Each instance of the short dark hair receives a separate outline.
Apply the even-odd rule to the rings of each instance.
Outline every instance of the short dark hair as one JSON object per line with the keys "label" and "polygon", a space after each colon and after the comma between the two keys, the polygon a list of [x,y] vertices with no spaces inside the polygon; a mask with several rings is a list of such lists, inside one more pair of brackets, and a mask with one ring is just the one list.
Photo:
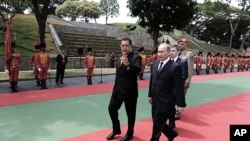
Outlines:
{"label": "short dark hair", "polygon": [[129,41],[129,43],[132,47],[132,40],[130,38],[126,37],[124,38],[122,38],[121,41]]}

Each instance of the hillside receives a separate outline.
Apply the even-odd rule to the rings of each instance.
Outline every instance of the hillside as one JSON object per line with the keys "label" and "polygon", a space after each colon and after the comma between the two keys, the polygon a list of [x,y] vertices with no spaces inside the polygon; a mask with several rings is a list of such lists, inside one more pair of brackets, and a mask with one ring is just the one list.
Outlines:
{"label": "hillside", "polygon": [[[14,39],[14,35],[16,35],[16,39],[17,49],[20,53],[21,51],[22,56],[31,56],[31,55],[35,49],[33,47],[37,40],[38,36],[38,27],[34,14],[22,15],[24,14],[18,14],[16,15],[15,15],[13,24],[11,25],[12,39]],[[195,40],[194,40],[189,37],[187,37],[195,42],[192,43],[198,43],[198,45],[196,44],[191,44],[191,49],[197,51],[197,50],[201,50],[202,48],[209,51],[220,52],[225,52],[225,50],[228,50],[220,46],[212,47],[212,45],[207,45],[199,43]],[[48,25],[46,28],[46,35],[47,50],[52,55],[50,56],[55,56],[57,53],[57,51],[54,44],[50,34],[49,32]],[[64,22],[63,20],[59,20],[50,18],[48,18],[47,22],[49,23],[62,25],[73,26],[68,23],[69,22]],[[0,56],[4,55],[3,54],[4,42],[4,32],[0,31]],[[115,23],[111,25],[114,26],[121,27],[122,29],[126,29],[126,23]],[[175,35],[171,37],[175,38],[173,39],[177,39],[181,36],[187,36],[185,35]],[[128,24],[132,26],[136,25],[138,29],[146,30],[141,27],[135,24]]]}
{"label": "hillside", "polygon": [[[34,45],[36,42],[38,38],[38,27],[34,14],[29,14],[25,15],[21,14],[16,14],[13,20],[14,21],[11,25],[12,40],[14,40],[14,35],[16,35],[16,39],[17,49],[22,55],[23,56],[31,56],[31,55],[34,51],[35,50]],[[46,38],[47,50],[54,56],[53,54],[56,54],[57,50],[56,52],[55,46],[50,35],[49,30],[47,25],[46,30]],[[4,32],[2,31],[0,31],[0,56],[4,55],[3,54],[4,42]],[[59,24],[64,24],[63,22],[59,22],[53,19],[48,18],[47,22]]]}

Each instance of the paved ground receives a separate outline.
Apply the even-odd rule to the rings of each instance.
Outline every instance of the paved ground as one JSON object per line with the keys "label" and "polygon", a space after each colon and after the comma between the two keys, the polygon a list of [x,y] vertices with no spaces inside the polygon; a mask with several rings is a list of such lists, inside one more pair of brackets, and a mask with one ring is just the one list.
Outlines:
{"label": "paved ground", "polygon": [[[64,83],[66,84],[60,85],[56,85],[55,82],[55,78],[47,79],[47,84],[48,88],[63,87],[71,86],[76,85],[87,85],[87,81],[86,77],[82,76],[78,76],[76,77],[68,77],[64,78]],[[40,89],[40,87],[37,87],[35,81],[36,80],[32,80],[28,79],[29,80],[23,80],[19,81],[18,86],[18,90],[21,91],[25,91],[29,90]],[[110,83],[115,81],[115,75],[111,74],[112,75],[108,75],[106,74],[101,76],[99,72],[101,71],[97,71],[96,75],[93,78],[93,84],[102,83]],[[12,90],[9,89],[9,83],[6,81],[0,81],[0,94],[7,93],[8,93]],[[150,77],[150,73],[145,73],[144,76],[145,79],[149,79]],[[204,70],[200,73],[203,75],[204,75],[205,71]],[[212,75],[215,72],[211,71],[210,71]],[[219,73],[224,73],[220,71]],[[109,73],[113,73],[115,72],[111,72]],[[196,75],[195,72],[194,75]],[[236,71],[235,69],[234,71]]]}

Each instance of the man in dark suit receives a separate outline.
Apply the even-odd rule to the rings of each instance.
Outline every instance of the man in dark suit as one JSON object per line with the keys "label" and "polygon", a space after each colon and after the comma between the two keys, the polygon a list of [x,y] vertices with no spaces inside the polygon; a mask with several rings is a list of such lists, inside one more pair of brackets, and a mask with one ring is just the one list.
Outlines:
{"label": "man in dark suit", "polygon": [[170,60],[170,45],[165,43],[161,43],[158,48],[158,56],[159,60],[154,63],[152,71],[150,80],[149,89],[148,99],[152,106],[153,129],[152,136],[150,141],[159,141],[160,136],[162,131],[166,137],[171,141],[178,135],[177,132],[172,129],[170,129],[166,122],[171,112],[174,108],[175,104],[177,105],[177,109],[181,112],[186,105],[184,94],[184,87],[182,81],[182,71],[181,66]]}
{"label": "man in dark suit", "polygon": [[[180,82],[184,84],[183,85],[185,84],[186,80],[188,77],[188,64],[186,60],[181,59],[178,55],[180,51],[179,50],[178,45],[174,45],[172,46],[171,47],[171,54],[170,52],[171,60],[173,61],[180,65],[182,69],[182,80],[184,81]],[[171,113],[170,112],[169,123],[169,127],[171,128],[175,128],[175,116],[177,112],[178,114],[178,112],[175,107]]]}
{"label": "man in dark suit", "polygon": [[64,84],[63,81],[65,71],[66,63],[68,62],[67,57],[65,54],[65,51],[63,50],[61,50],[61,53],[57,55],[56,59],[57,65],[56,75],[56,79],[55,81],[58,86],[59,82],[59,77],[60,79],[60,84]]}
{"label": "man in dark suit", "polygon": [[110,117],[112,121],[113,129],[112,133],[111,134],[107,136],[107,140],[112,140],[115,136],[120,134],[121,132],[120,127],[120,123],[118,117],[118,111],[120,108],[123,102],[124,102],[127,115],[128,119],[128,129],[126,135],[120,140],[123,141],[128,141],[133,138],[135,121],[136,115],[136,107],[137,103],[138,91],[137,76],[141,69],[141,57],[133,52],[132,49],[132,42],[130,38],[122,38],[120,46],[122,54],[120,59],[118,61],[118,65],[116,71],[116,76],[115,83],[112,94],[108,109],[109,111]]}

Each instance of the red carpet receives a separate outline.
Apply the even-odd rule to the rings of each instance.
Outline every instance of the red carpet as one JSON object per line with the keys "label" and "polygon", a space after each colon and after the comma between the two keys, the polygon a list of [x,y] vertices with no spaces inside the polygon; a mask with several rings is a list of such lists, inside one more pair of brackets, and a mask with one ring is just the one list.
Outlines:
{"label": "red carpet", "polygon": [[[52,88],[44,90],[37,90],[23,91],[16,93],[10,93],[0,94],[0,106],[4,106],[11,105],[27,103],[33,102],[44,101],[49,100],[66,98],[80,96],[110,92],[111,92],[113,87],[113,83],[107,83],[105,84],[98,84],[86,86],[75,86],[59,88]],[[250,75],[250,72],[236,72],[232,73],[215,74],[205,75],[194,75],[192,79],[192,82],[217,79],[221,79],[229,77],[233,77]],[[144,80],[142,81],[138,81],[139,87],[140,88],[147,88],[148,86],[149,81],[148,80]]]}
{"label": "red carpet", "polygon": [[[250,92],[246,92],[238,95],[208,103],[196,106],[185,110],[182,115],[182,119],[177,122],[177,126],[176,130],[178,131],[179,135],[174,141],[229,141],[229,124],[249,124],[250,118],[249,113],[250,115]],[[150,139],[151,135],[152,122],[150,118],[145,120],[139,121],[136,122],[134,139],[131,141],[147,141]],[[111,129],[107,129],[88,134],[82,135],[63,140],[66,141],[106,141],[105,137],[111,132]],[[113,141],[118,141],[124,135],[127,128],[125,124],[122,127],[122,134]],[[166,141],[165,135],[162,135],[160,141]]]}

